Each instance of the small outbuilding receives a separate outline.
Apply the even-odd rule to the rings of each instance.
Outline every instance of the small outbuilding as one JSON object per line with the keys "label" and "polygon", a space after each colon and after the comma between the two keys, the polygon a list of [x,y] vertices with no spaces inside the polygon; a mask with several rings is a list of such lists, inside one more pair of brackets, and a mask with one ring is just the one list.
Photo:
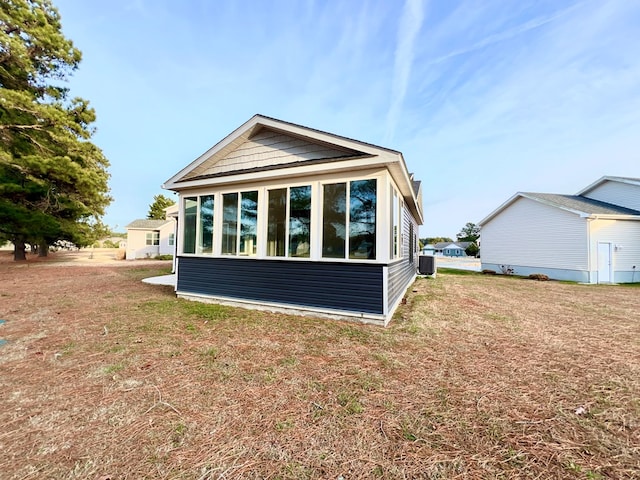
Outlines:
{"label": "small outbuilding", "polygon": [[586,283],[623,283],[640,282],[640,178],[605,176],[574,195],[522,192],[518,192],[480,222],[482,247],[482,269],[524,275],[542,273],[553,279],[574,281]]}
{"label": "small outbuilding", "polygon": [[409,172],[400,152],[260,115],[255,115],[166,182],[162,187],[179,193],[176,295],[189,299],[241,305],[247,307],[308,313],[386,325],[417,273],[419,253],[418,228],[423,219],[420,185]]}

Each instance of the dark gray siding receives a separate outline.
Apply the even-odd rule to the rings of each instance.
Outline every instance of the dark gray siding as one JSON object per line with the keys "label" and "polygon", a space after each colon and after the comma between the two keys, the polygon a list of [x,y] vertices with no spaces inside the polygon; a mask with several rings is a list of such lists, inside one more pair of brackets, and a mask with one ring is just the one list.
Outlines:
{"label": "dark gray siding", "polygon": [[235,258],[218,258],[180,257],[178,264],[178,277],[177,292],[185,294],[195,294],[288,305],[348,311],[357,313],[384,314],[383,295],[383,265],[355,263],[308,262]]}
{"label": "dark gray siding", "polygon": [[[413,238],[417,237],[418,229],[417,223],[410,214],[408,210],[404,209],[402,228],[403,243],[402,248],[403,259],[389,265],[388,274],[388,295],[389,307],[392,307],[404,294],[407,288],[414,278],[418,267],[419,257],[415,252],[415,244]],[[414,248],[413,256],[410,251],[412,247]]]}

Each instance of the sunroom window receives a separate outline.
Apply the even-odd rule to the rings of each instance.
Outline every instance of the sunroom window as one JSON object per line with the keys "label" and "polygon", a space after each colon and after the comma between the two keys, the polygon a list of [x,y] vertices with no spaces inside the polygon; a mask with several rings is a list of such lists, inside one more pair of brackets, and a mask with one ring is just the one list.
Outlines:
{"label": "sunroom window", "polygon": [[311,192],[311,185],[269,190],[268,195],[267,238],[267,256],[283,256],[308,258],[310,254]]}
{"label": "sunroom window", "polygon": [[[377,183],[375,179],[323,185],[323,215],[322,254],[323,258],[345,258],[347,251],[349,259],[367,259],[372,260],[376,258],[376,219]],[[347,204],[349,209],[347,214]]]}
{"label": "sunroom window", "polygon": [[222,254],[233,255],[245,255],[252,256],[257,254],[257,229],[258,195],[258,191],[250,191],[239,193],[229,193],[223,195],[223,220],[222,243]]}
{"label": "sunroom window", "polygon": [[184,216],[183,239],[183,253],[213,254],[214,200],[214,195],[197,196],[184,198]]}
{"label": "sunroom window", "polygon": [[322,246],[322,256],[326,258],[345,258],[346,229],[346,183],[337,183],[335,184],[325,184],[323,190],[323,223]]}
{"label": "sunroom window", "polygon": [[376,202],[377,198],[376,179],[350,182],[350,191],[349,242],[349,258],[354,259],[376,259],[376,254],[375,248],[376,244]]}
{"label": "sunroom window", "polygon": [[209,254],[213,254],[213,239],[214,217],[214,195],[208,195],[206,196],[201,196],[200,199],[199,211],[200,215],[198,242],[198,253]]}
{"label": "sunroom window", "polygon": [[402,201],[398,193],[394,189],[391,198],[391,210],[392,226],[390,243],[391,249],[390,253],[392,258],[398,258],[402,256],[402,234],[401,230],[402,220],[402,211],[403,213]]}
{"label": "sunroom window", "polygon": [[197,197],[186,197],[184,200],[184,215],[183,238],[183,252],[186,254],[191,254],[195,253],[196,237],[197,213]]}

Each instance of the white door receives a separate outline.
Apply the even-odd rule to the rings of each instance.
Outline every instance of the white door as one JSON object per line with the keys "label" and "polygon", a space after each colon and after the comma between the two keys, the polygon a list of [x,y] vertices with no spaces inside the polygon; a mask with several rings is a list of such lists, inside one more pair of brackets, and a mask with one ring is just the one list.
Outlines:
{"label": "white door", "polygon": [[611,256],[611,243],[598,243],[598,249],[597,253],[598,263],[598,283],[612,283],[612,273],[611,269],[612,265]]}

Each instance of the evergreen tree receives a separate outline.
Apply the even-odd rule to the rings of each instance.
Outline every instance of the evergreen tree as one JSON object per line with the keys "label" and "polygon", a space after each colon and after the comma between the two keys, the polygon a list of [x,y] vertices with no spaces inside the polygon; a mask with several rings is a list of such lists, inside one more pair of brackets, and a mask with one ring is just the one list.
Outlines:
{"label": "evergreen tree", "polygon": [[95,228],[103,228],[100,219],[111,199],[108,193],[108,161],[90,139],[94,132],[95,113],[84,99],[78,98],[69,99],[68,89],[56,83],[63,81],[76,69],[81,59],[81,52],[62,34],[59,14],[49,0],[4,0],[0,5],[0,237],[11,239],[15,246],[14,259],[25,260],[25,243],[38,244],[40,253],[46,255],[48,245],[58,240],[67,240],[79,245],[91,244]]}
{"label": "evergreen tree", "polygon": [[175,201],[161,194],[154,196],[154,201],[149,207],[149,211],[147,215],[147,219],[152,219],[161,220],[165,219],[165,213],[164,209],[170,206],[175,204]]}
{"label": "evergreen tree", "polygon": [[465,225],[457,235],[457,241],[461,241],[476,242],[480,236],[480,227],[475,224],[471,222],[465,223]]}

